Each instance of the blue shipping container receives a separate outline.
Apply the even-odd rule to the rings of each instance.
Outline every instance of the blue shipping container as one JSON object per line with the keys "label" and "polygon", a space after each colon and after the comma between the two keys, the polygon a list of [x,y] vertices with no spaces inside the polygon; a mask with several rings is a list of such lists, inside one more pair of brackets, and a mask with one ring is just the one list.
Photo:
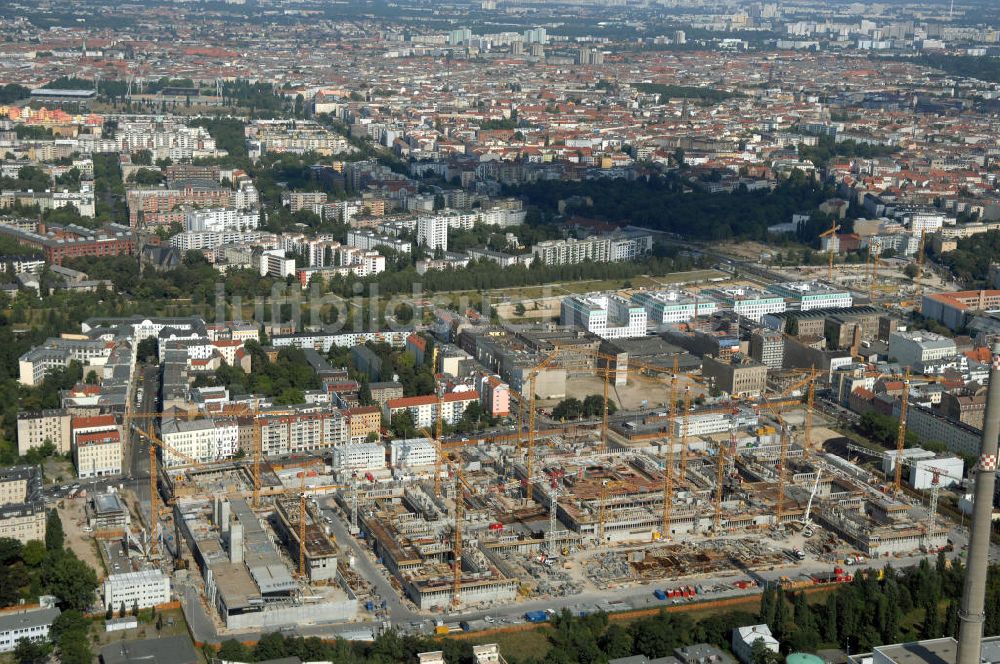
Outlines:
{"label": "blue shipping container", "polygon": [[529,622],[543,622],[548,620],[548,615],[545,611],[537,610],[535,611],[529,611],[524,614],[525,619]]}

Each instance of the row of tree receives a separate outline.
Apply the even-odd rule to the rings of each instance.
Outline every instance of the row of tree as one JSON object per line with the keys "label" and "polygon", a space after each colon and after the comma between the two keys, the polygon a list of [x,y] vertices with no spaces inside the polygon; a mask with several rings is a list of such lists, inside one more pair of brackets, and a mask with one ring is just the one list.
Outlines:
{"label": "row of tree", "polygon": [[[569,397],[559,402],[552,410],[552,417],[559,420],[572,420],[582,418],[602,417],[604,412],[604,399],[602,395],[592,394],[581,400],[575,397]],[[617,405],[614,400],[609,398],[607,404],[608,415],[613,415],[617,410]]]}

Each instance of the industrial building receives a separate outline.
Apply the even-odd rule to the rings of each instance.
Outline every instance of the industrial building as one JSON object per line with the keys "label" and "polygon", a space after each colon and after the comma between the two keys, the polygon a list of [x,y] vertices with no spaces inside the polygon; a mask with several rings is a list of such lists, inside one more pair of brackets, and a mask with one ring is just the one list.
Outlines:
{"label": "industrial building", "polygon": [[889,356],[901,364],[919,370],[927,363],[956,355],[957,351],[954,340],[932,332],[924,331],[896,331],[889,336],[888,347]]}
{"label": "industrial building", "polygon": [[[331,558],[337,552],[323,530],[308,517],[306,553],[316,555],[315,572],[322,585],[309,585],[306,578],[297,580],[292,574],[297,565],[297,526],[289,530],[290,519],[298,517],[298,500],[292,510],[278,500],[269,499],[255,509],[246,496],[253,483],[246,466],[224,464],[213,468],[186,471],[182,480],[171,478],[173,494],[177,496],[174,517],[178,532],[190,549],[204,580],[206,597],[229,629],[275,628],[285,625],[351,620],[357,614],[357,600]],[[275,541],[283,541],[292,547],[295,555],[284,554],[275,546]],[[281,485],[273,475],[269,479],[281,492]]]}
{"label": "industrial building", "polygon": [[764,392],[766,385],[768,366],[755,361],[750,357],[738,354],[733,356],[727,361],[709,357],[704,358],[702,369],[704,376],[721,391],[731,395],[740,397],[757,396]]}
{"label": "industrial building", "polygon": [[952,330],[958,330],[965,326],[974,315],[979,313],[992,312],[1000,310],[1000,290],[973,290],[954,292],[924,294],[922,302],[922,313],[925,317],[937,320]]}

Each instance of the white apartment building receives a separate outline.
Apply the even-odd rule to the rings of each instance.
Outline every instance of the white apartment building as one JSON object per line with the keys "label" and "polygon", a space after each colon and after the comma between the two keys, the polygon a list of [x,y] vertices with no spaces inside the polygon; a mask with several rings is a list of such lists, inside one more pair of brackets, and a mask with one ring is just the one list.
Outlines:
{"label": "white apartment building", "polygon": [[69,366],[71,361],[75,360],[83,364],[85,373],[88,367],[104,366],[114,347],[113,343],[100,340],[86,340],[50,338],[43,344],[23,354],[19,359],[19,383],[28,386],[33,386],[39,383],[51,369]]}
{"label": "white apartment building", "polygon": [[[436,395],[424,395],[387,400],[384,409],[390,422],[392,418],[404,412],[409,412],[416,426],[425,428],[433,426],[437,419],[438,399]],[[479,399],[478,395],[475,391],[449,392],[442,397],[442,419],[445,423],[453,424],[459,420],[467,407],[473,402]]]}
{"label": "white apartment building", "polygon": [[384,446],[378,443],[353,443],[334,447],[331,451],[332,457],[331,466],[334,471],[352,470],[363,471],[380,470],[386,468],[386,451]]}
{"label": "white apartment building", "polygon": [[390,464],[393,469],[409,467],[433,465],[436,461],[436,450],[433,441],[427,438],[393,440],[390,444]]}
{"label": "white apartment building", "polygon": [[263,416],[261,423],[261,443],[264,454],[275,455],[307,451],[321,450],[348,443],[350,434],[348,423],[346,419],[340,412],[327,409],[316,409],[299,413],[284,415]]}
{"label": "white apartment building", "polygon": [[76,417],[71,420],[73,454],[78,476],[84,478],[120,475],[122,468],[122,452],[121,431],[112,415],[100,415],[89,417]]}
{"label": "white apartment building", "polygon": [[235,208],[206,208],[189,210],[185,215],[184,231],[213,231],[217,232],[230,231],[246,231],[258,228],[260,219],[259,211],[253,210],[239,210]]}
{"label": "white apartment building", "polygon": [[46,512],[42,502],[35,503],[20,503],[0,506],[0,538],[9,538],[17,540],[24,544],[32,540],[44,541],[46,525]]}
{"label": "white apartment building", "polygon": [[254,213],[258,213],[256,209],[259,207],[259,194],[251,180],[247,178],[240,181],[238,186],[232,195],[232,201],[235,208],[239,210],[253,210]]}
{"label": "white apartment building", "polygon": [[244,231],[233,230],[223,231],[206,231],[185,231],[172,236],[169,240],[169,244],[183,252],[191,250],[210,250],[228,244],[242,244],[251,245],[274,246],[278,240],[276,235],[256,230]]}
{"label": "white apartment building", "polygon": [[103,587],[104,607],[109,607],[114,611],[118,611],[123,604],[130,611],[135,604],[141,609],[161,605],[170,602],[171,589],[170,578],[158,569],[150,569],[134,572],[111,574],[104,580]]}
{"label": "white apartment building", "polygon": [[398,253],[403,253],[407,254],[411,253],[412,245],[410,241],[373,232],[374,231],[359,229],[351,229],[347,231],[346,244],[350,246],[366,250],[373,250],[380,246],[385,246],[390,248]]}
{"label": "white apartment building", "polygon": [[652,251],[652,236],[644,233],[618,231],[620,232],[602,236],[591,236],[581,240],[572,238],[560,240],[552,240],[540,242],[532,247],[532,254],[539,257],[544,264],[551,265],[573,264],[587,261],[602,262],[610,262],[631,261]]}
{"label": "white apartment building", "polygon": [[443,252],[448,250],[448,231],[449,225],[447,217],[435,216],[424,216],[417,219],[417,244],[421,246],[425,246],[432,250],[440,248]]}
{"label": "white apartment building", "polygon": [[732,309],[736,314],[760,323],[761,317],[769,313],[778,313],[786,311],[786,302],[782,296],[747,287],[727,287],[708,290],[707,294],[714,298],[724,308]]}
{"label": "white apartment building", "polygon": [[427,217],[446,223],[449,228],[470,230],[478,224],[502,227],[508,227],[522,224],[526,216],[526,211],[522,209],[517,209],[499,207],[483,210],[465,210],[445,209]]}
{"label": "white apartment building", "polygon": [[809,282],[790,282],[768,285],[766,290],[784,298],[796,308],[802,311],[825,308],[844,308],[851,307],[854,299],[849,291],[837,288],[825,283],[814,281]]}
{"label": "white apartment building", "polygon": [[117,428],[95,431],[84,433],[74,431],[73,455],[78,477],[83,478],[114,476],[120,475],[122,471],[122,452],[121,435]]}
{"label": "white apartment building", "polygon": [[169,158],[176,161],[198,157],[211,157],[219,154],[214,139],[205,127],[188,127],[181,122],[162,118],[154,123],[151,116],[149,120],[138,118],[123,121],[115,133],[116,152],[131,153],[148,148],[156,159]]}
{"label": "white apartment building", "polygon": [[162,464],[166,467],[188,464],[192,460],[199,462],[214,461],[231,458],[238,450],[239,426],[231,420],[214,420],[209,418],[193,420],[174,418],[163,419],[160,436],[166,446],[162,451]]}
{"label": "white apartment building", "polygon": [[31,449],[42,446],[46,441],[52,442],[59,454],[68,454],[71,450],[71,414],[61,409],[32,412],[18,412],[17,427],[17,433],[18,455],[23,456]]}
{"label": "white apartment building", "polygon": [[646,291],[632,295],[632,302],[646,309],[648,319],[657,324],[670,324],[687,322],[693,320],[697,317],[710,316],[716,312],[718,305],[712,298],[704,295],[694,295],[681,291]]}
{"label": "white apartment building", "polygon": [[647,333],[647,310],[641,305],[632,303],[617,295],[590,295],[588,296],[575,296],[564,298],[561,303],[561,325],[574,326],[582,328],[605,339],[613,339],[643,337]]}
{"label": "white apartment building", "polygon": [[259,269],[261,276],[270,276],[280,278],[285,278],[295,274],[296,267],[294,258],[286,258],[285,251],[281,249],[264,251],[260,257],[260,267]]}
{"label": "white apartment building", "polygon": [[923,212],[914,212],[908,215],[904,218],[912,234],[918,236],[922,233],[932,233],[941,230],[944,225],[945,215],[941,213],[927,211]]}

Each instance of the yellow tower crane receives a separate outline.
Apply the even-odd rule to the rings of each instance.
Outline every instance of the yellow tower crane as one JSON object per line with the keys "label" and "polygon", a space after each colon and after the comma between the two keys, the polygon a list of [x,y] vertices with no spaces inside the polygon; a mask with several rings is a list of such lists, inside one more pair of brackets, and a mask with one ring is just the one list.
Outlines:
{"label": "yellow tower crane", "polygon": [[833,278],[833,269],[835,252],[834,251],[836,232],[842,228],[832,219],[830,228],[819,235],[820,238],[829,238],[828,245],[828,279],[832,284]]}

